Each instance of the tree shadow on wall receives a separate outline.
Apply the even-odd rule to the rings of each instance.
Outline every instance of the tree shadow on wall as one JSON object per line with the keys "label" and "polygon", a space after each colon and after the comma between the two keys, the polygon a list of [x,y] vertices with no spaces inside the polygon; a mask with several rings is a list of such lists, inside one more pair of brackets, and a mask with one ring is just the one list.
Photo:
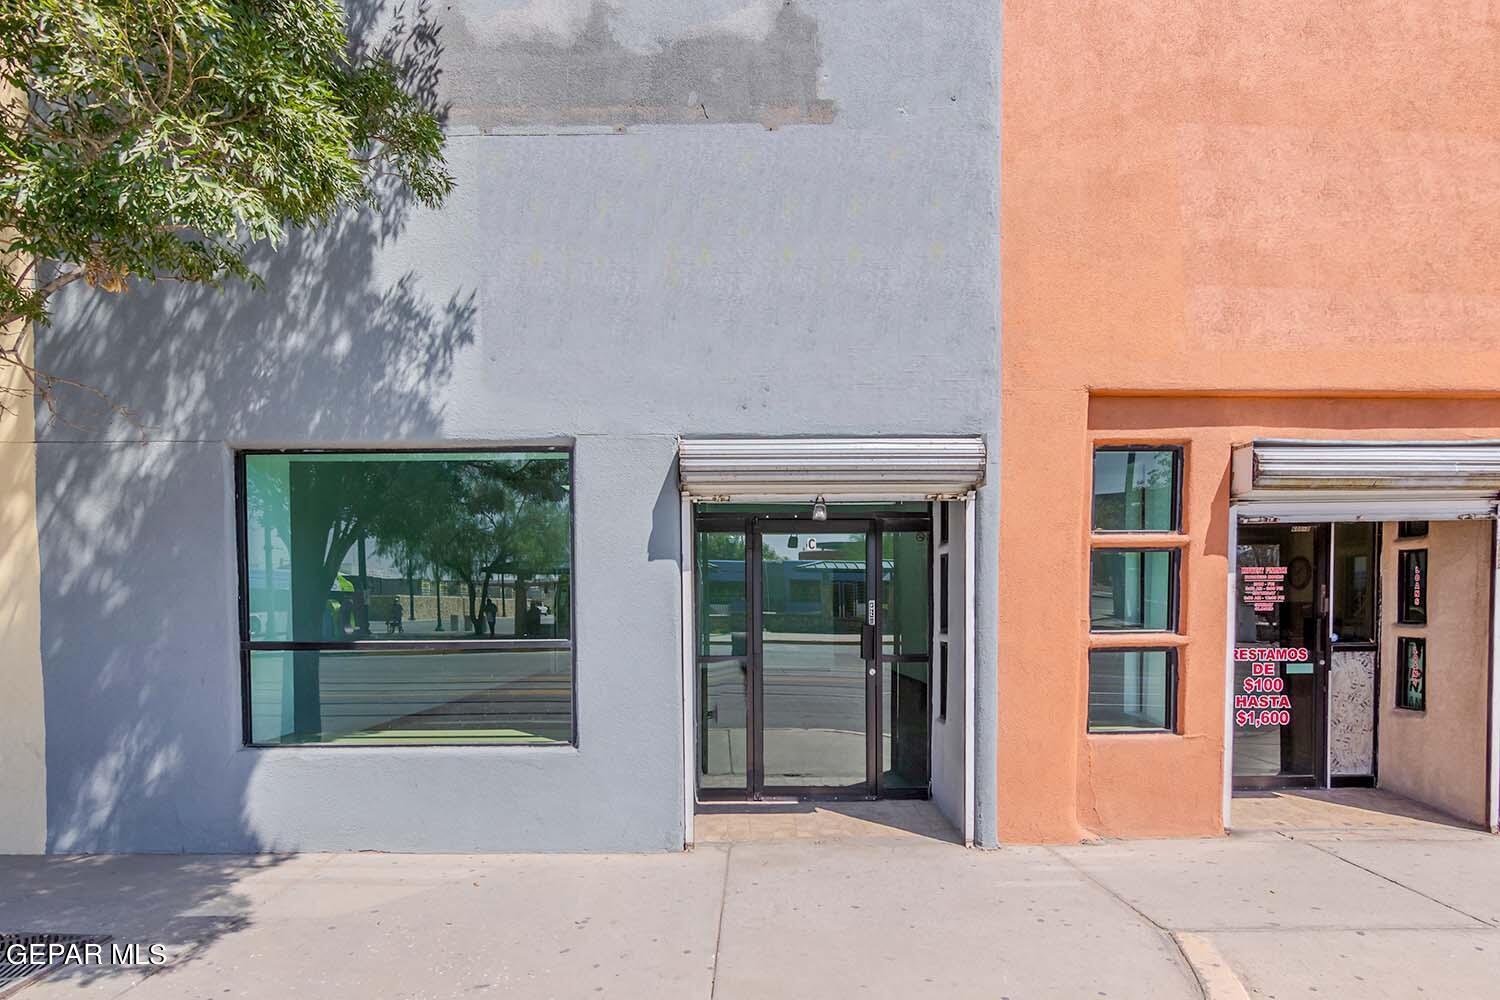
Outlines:
{"label": "tree shadow on wall", "polygon": [[[264,290],[231,281],[220,287],[135,282],[126,293],[114,295],[83,289],[59,297],[56,321],[40,335],[37,350],[42,367],[100,388],[138,415],[139,427],[114,418],[85,393],[61,391],[62,421],[38,413],[46,440],[113,438],[234,439],[282,429],[299,439],[326,436],[345,438],[435,435],[442,424],[432,388],[451,373],[456,352],[473,342],[475,293],[456,291],[440,302],[428,296],[416,271],[387,277],[377,267],[383,245],[399,240],[415,205],[405,191],[382,179],[376,204],[343,214],[319,229],[292,231],[281,248],[256,247],[248,263],[264,280]],[[351,38],[378,34],[373,44],[355,43],[355,49],[375,51],[394,61],[416,95],[435,102],[443,47],[426,7],[396,7],[383,21],[384,4],[361,4],[351,14]]]}
{"label": "tree shadow on wall", "polygon": [[[252,261],[266,288],[137,284],[121,296],[73,288],[59,297],[56,319],[37,339],[40,366],[99,388],[138,414],[139,426],[119,419],[81,392],[61,395],[68,424],[38,413],[38,527],[42,548],[42,644],[46,701],[49,850],[60,853],[153,851],[270,852],[286,849],[258,829],[251,788],[262,756],[239,750],[241,712],[229,444],[401,442],[437,439],[443,432],[442,392],[462,351],[475,341],[474,291],[449,287],[435,296],[418,272],[384,273],[382,248],[401,238],[413,206],[399,191],[387,190],[377,207],[345,214],[319,230],[293,233],[281,250],[259,249]],[[175,924],[113,926],[119,908],[88,912],[88,868],[53,867],[43,876],[69,882],[79,899],[76,927],[39,928],[134,936],[198,946],[243,927],[252,919],[232,898],[245,866],[186,860],[150,878],[176,878],[182,893],[150,911]],[[394,24],[394,33],[377,42],[399,60],[420,93],[435,94],[442,46],[425,9],[362,4],[351,17],[351,33],[360,37]],[[209,919],[184,923],[178,918],[216,900]]]}

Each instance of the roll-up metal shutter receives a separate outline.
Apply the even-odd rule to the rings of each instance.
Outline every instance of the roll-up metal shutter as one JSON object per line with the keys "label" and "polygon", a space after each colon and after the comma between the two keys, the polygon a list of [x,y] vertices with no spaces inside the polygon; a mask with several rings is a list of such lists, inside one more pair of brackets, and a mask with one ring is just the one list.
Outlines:
{"label": "roll-up metal shutter", "polygon": [[1329,506],[1373,516],[1419,518],[1425,511],[1438,518],[1490,515],[1500,494],[1500,442],[1352,442],[1263,440],[1235,447],[1232,460],[1231,493],[1235,503],[1276,502],[1306,508]]}
{"label": "roll-up metal shutter", "polygon": [[961,496],[983,484],[986,459],[985,444],[980,437],[928,437],[922,438],[682,438],[679,447],[681,491],[688,496],[719,499],[811,499],[820,495],[830,500],[918,499]]}

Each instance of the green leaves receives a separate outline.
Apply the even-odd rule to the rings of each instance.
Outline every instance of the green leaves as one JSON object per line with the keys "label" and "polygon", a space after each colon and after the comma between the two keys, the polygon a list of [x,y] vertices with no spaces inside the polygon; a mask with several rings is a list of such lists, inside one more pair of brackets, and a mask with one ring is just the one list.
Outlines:
{"label": "green leaves", "polygon": [[[227,278],[252,279],[245,255],[256,241],[280,242],[288,226],[316,225],[340,211],[372,201],[390,176],[423,205],[438,205],[453,186],[442,159],[443,133],[435,113],[404,88],[398,67],[379,55],[352,56],[338,0],[0,0],[0,78],[11,97],[0,102],[0,253],[53,263],[59,278],[79,277],[98,287],[118,291],[130,278],[217,283]],[[47,320],[47,297],[61,286],[55,278],[38,285],[27,268],[0,280],[0,321]]]}

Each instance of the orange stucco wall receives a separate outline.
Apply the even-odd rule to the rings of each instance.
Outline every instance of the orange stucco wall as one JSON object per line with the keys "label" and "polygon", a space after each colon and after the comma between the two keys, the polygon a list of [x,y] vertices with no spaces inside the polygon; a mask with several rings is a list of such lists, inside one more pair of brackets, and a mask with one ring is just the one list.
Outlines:
{"label": "orange stucco wall", "polygon": [[[1500,437],[1500,73],[1500,3],[1311,4],[1291,0],[1211,5],[1139,0],[1089,7],[1009,0],[1004,7],[1002,198],[1002,479],[997,822],[1002,841],[1057,841],[1087,836],[1200,834],[1220,831],[1229,448],[1257,437]],[[1177,442],[1187,449],[1181,647],[1180,735],[1085,737],[1089,475],[1094,440]]]}

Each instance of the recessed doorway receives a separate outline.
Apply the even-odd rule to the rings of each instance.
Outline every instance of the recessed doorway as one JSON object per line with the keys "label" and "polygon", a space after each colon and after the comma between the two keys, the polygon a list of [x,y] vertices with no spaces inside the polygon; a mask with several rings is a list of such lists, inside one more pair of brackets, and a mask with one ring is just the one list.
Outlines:
{"label": "recessed doorway", "polygon": [[727,505],[704,505],[695,517],[697,785],[701,800],[789,798],[866,799],[928,796],[930,772],[932,564],[932,520],[927,503],[829,506],[826,519],[812,521],[807,507],[740,509]]}
{"label": "recessed doorway", "polygon": [[1374,783],[1378,672],[1377,611],[1379,570],[1378,526],[1368,523],[1241,523],[1237,533],[1232,716],[1234,788],[1326,788],[1336,785],[1368,785]]}

